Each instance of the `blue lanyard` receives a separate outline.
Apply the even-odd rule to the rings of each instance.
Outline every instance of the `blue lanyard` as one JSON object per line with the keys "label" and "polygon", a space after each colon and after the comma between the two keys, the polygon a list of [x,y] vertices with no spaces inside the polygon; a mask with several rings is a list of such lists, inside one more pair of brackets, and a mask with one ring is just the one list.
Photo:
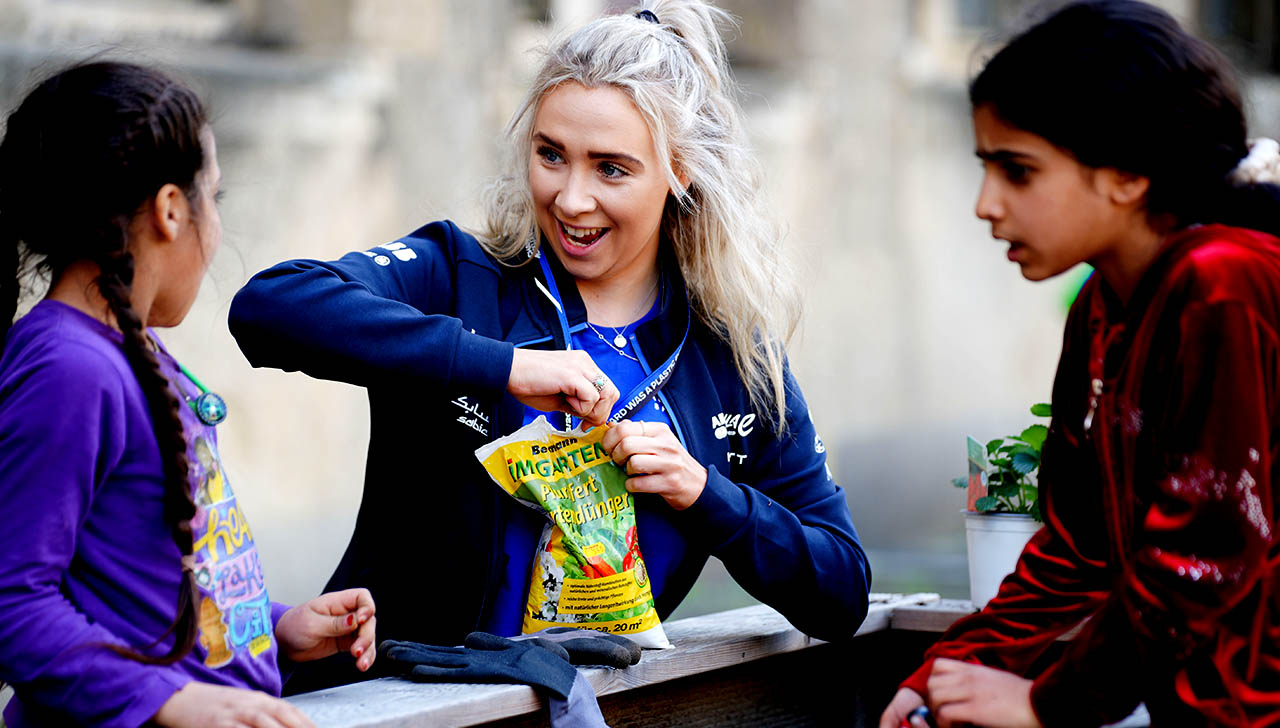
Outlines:
{"label": "blue lanyard", "polygon": [[[680,343],[666,361],[632,389],[623,400],[624,405],[608,418],[608,424],[614,424],[628,418],[657,394],[670,378],[689,333],[692,315],[686,317],[686,329]],[[556,310],[566,349],[573,349],[572,337],[558,288],[545,256],[539,253],[539,261],[547,286],[542,290],[551,300]],[[573,417],[565,412],[565,430],[573,429]],[[688,303],[686,290],[686,311]]]}

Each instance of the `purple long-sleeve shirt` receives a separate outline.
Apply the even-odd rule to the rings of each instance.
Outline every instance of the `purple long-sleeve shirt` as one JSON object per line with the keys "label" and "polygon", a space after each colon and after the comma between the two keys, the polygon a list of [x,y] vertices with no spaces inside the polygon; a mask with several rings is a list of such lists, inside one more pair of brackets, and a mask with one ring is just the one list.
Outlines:
{"label": "purple long-sleeve shirt", "polygon": [[[192,680],[258,689],[278,696],[281,685],[273,627],[285,607],[269,603],[255,542],[221,468],[214,429],[201,424],[187,405],[181,407],[197,513],[193,526],[199,643],[189,656],[169,667],[151,666],[122,658],[97,645],[107,643],[145,649],[173,622],[181,573],[180,555],[163,517],[164,484],[160,453],[144,395],[120,348],[120,334],[69,306],[44,300],[10,329],[0,360],[0,498],[5,514],[0,539],[0,680],[14,684],[16,695],[3,714],[8,727],[67,723],[134,727],[148,721],[174,692]],[[161,369],[184,398],[200,394],[162,349]],[[149,652],[163,654],[173,642],[171,638]]]}

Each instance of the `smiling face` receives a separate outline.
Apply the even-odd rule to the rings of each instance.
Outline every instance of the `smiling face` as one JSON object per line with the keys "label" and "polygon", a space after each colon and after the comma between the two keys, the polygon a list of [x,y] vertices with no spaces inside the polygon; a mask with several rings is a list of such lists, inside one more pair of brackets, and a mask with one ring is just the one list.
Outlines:
{"label": "smiling face", "polygon": [[591,89],[571,81],[554,88],[543,97],[534,118],[529,177],[538,227],[561,263],[578,280],[580,289],[591,286],[603,291],[616,284],[626,286],[649,280],[656,270],[662,214],[670,187],[647,124],[626,94],[610,85]]}
{"label": "smiling face", "polygon": [[[1123,185],[1134,182],[1115,170],[1088,167],[1042,137],[1006,124],[988,105],[976,107],[973,116],[977,154],[983,162],[984,176],[976,208],[976,216],[991,223],[993,237],[1009,242],[1008,258],[1019,265],[1024,278],[1040,281],[1063,272],[1083,261],[1102,269],[1122,254],[1121,246],[1134,225],[1141,224],[1141,198],[1134,205]],[[1117,204],[1117,196],[1123,197],[1124,204]]]}

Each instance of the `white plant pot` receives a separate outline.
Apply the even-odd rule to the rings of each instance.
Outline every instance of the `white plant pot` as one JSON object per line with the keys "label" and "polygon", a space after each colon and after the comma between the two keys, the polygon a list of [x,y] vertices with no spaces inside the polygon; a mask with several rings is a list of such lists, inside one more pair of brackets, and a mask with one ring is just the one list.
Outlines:
{"label": "white plant pot", "polygon": [[1027,542],[1044,525],[1025,514],[993,513],[984,514],[964,511],[970,582],[971,600],[974,606],[980,609],[995,595],[1003,579],[1014,570],[1018,558]]}

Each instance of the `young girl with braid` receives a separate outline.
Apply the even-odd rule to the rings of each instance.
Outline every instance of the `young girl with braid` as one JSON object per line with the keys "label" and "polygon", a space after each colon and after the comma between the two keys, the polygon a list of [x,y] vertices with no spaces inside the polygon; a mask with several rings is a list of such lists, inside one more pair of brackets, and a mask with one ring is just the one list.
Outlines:
{"label": "young girl with braid", "polygon": [[[305,714],[280,699],[282,661],[305,661],[349,651],[362,671],[373,662],[374,606],[368,591],[357,589],[325,595],[293,609],[269,601],[254,541],[218,460],[214,426],[226,411],[165,349],[151,329],[181,323],[222,237],[216,200],[219,174],[214,138],[198,98],[189,90],[151,69],[104,61],[73,67],[39,84],[9,117],[0,151],[0,240],[9,272],[0,282],[0,498],[7,512],[0,555],[0,678],[16,689],[3,717],[9,728],[32,725],[137,726],[150,721],[169,726],[310,726]],[[47,295],[12,326],[22,287],[35,271],[51,277]]]}
{"label": "young girl with braid", "polygon": [[[1159,8],[1130,0],[1095,0],[1067,5],[1015,38],[992,58],[970,86],[977,154],[985,171],[976,209],[1027,279],[1041,281],[1087,261],[1096,269],[1069,313],[1052,398],[1054,419],[1044,445],[1040,481],[1045,522],[985,610],[955,623],[903,685],[879,722],[882,728],[925,725],[916,713],[926,702],[941,726],[1098,726],[1121,720],[1144,701],[1155,727],[1280,725],[1280,553],[1273,477],[1280,475],[1280,287],[1280,200],[1276,141],[1247,139],[1240,94],[1223,59]],[[1052,653],[1056,640],[1078,626],[1077,634]]]}

